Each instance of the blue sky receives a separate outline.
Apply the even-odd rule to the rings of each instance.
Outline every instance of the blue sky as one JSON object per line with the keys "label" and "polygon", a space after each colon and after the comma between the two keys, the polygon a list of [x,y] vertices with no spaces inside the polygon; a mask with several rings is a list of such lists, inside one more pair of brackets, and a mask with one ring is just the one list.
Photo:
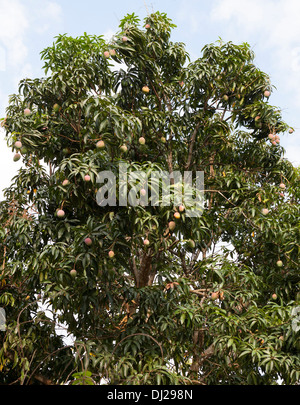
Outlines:
{"label": "blue sky", "polygon": [[[0,0],[0,117],[4,117],[9,95],[18,91],[18,82],[25,77],[39,77],[43,76],[40,52],[46,47],[52,44],[55,36],[61,33],[76,36],[86,33],[94,35],[105,35],[108,39],[118,30],[119,20],[128,13],[134,12],[142,18],[153,11],[165,12],[177,26],[172,35],[172,40],[184,42],[192,60],[200,57],[202,48],[205,44],[214,42],[220,37],[225,41],[231,41],[235,43],[248,42],[256,54],[255,64],[271,76],[272,84],[277,87],[269,100],[270,104],[280,107],[284,118],[295,130],[294,134],[281,136],[281,144],[286,150],[286,155],[297,167],[300,163],[300,27],[299,21],[300,13],[300,0],[168,0],[152,1],[148,0],[108,1],[84,0]],[[0,131],[0,199],[2,189],[10,184],[11,179],[22,164],[21,161],[12,163],[12,151],[6,147],[3,131]]]}

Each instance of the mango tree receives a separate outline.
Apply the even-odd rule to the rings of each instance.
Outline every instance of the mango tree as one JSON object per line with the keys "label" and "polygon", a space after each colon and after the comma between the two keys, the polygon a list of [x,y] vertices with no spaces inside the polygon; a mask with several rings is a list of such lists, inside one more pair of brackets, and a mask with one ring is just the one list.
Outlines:
{"label": "mango tree", "polygon": [[[295,131],[283,121],[280,108],[270,105],[273,89],[269,76],[256,66],[250,45],[218,42],[204,46],[198,60],[191,61],[183,43],[171,41],[171,32],[175,25],[164,13],[154,12],[142,22],[134,13],[122,19],[117,33],[108,42],[101,36],[83,35],[75,38],[59,34],[53,44],[41,52],[45,77],[21,80],[17,94],[11,96],[2,125],[15,160],[23,162],[0,204],[1,225],[0,232],[0,305],[6,312],[6,328],[0,332],[0,383],[5,384],[229,384],[299,384],[299,264],[298,259],[299,237],[299,171],[285,158],[279,137]],[[165,205],[160,197],[152,204],[154,186],[165,187],[162,179],[150,182],[151,173],[168,173],[171,179],[168,189],[173,197],[176,184],[171,174],[203,172],[202,209],[200,215],[188,216],[188,202],[171,200]],[[144,173],[144,179],[128,184],[120,178],[120,167],[126,167],[126,173]],[[98,180],[101,173],[112,173],[112,182]],[[194,176],[190,191],[195,192]]]}

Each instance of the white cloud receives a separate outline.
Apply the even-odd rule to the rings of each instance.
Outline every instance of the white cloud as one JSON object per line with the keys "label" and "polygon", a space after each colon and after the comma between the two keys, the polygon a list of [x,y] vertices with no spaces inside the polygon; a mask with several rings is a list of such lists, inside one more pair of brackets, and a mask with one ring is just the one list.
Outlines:
{"label": "white cloud", "polygon": [[300,72],[300,46],[299,46],[292,49],[291,56],[291,67],[294,72]]}
{"label": "white cloud", "polygon": [[18,66],[26,57],[28,51],[24,41],[24,36],[29,24],[26,15],[26,10],[19,0],[0,0],[1,19],[0,30],[0,44],[4,47],[7,66],[7,68]]}
{"label": "white cloud", "polygon": [[[6,89],[13,88],[17,92],[18,85],[20,80],[25,77],[33,77],[35,74],[35,68],[30,59],[30,51],[35,45],[31,38],[51,33],[56,34],[58,27],[62,20],[62,10],[58,2],[50,0],[27,0],[26,2],[21,0],[0,0],[1,23],[0,24],[0,73],[1,77],[0,96],[0,118],[5,115],[4,109],[8,103],[8,93]],[[6,144],[4,137],[4,131],[0,128],[0,201],[3,197],[2,189],[10,185],[11,179],[16,173],[22,162],[12,162],[13,154]]]}
{"label": "white cloud", "polygon": [[23,33],[28,26],[28,21],[24,18],[25,12],[25,8],[19,0],[0,0],[1,16],[0,35],[5,37],[9,39],[14,38],[18,36]]}
{"label": "white cloud", "polygon": [[300,54],[299,49],[300,39],[300,26],[299,22],[300,8],[300,0],[215,0],[210,15],[211,21],[221,23],[226,22],[226,31],[232,35],[250,39],[246,42],[251,42],[251,46],[255,40],[255,48],[259,49],[262,54],[263,51],[267,52],[272,64],[272,69],[284,71],[290,82],[290,73],[300,86],[300,78],[298,74],[300,66]]}
{"label": "white cloud", "polygon": [[212,20],[217,20],[222,21],[227,20],[234,19],[235,24],[243,26],[243,29],[249,29],[253,30],[257,27],[262,26],[263,18],[263,11],[264,3],[268,1],[266,0],[263,2],[256,0],[251,0],[251,2],[247,0],[218,0],[211,10],[211,15]]}
{"label": "white cloud", "polygon": [[49,1],[48,1],[45,8],[45,14],[47,14],[49,18],[53,19],[57,19],[57,18],[61,19],[62,15],[62,11],[61,6],[57,3]]}
{"label": "white cloud", "polygon": [[44,2],[43,7],[36,10],[36,15],[35,19],[40,22],[39,23],[35,28],[38,33],[43,33],[50,30],[53,24],[54,23],[59,24],[62,20],[62,10],[60,5],[56,3],[49,1],[46,2]]}
{"label": "white cloud", "polygon": [[199,12],[199,0],[190,0],[188,1],[182,0],[179,4],[176,9],[176,20],[185,25],[185,32],[191,34],[195,34],[199,32],[207,19],[207,16],[204,10],[202,11],[206,4],[201,4],[201,8],[201,12]]}
{"label": "white cloud", "polygon": [[300,154],[298,136],[299,127],[300,89],[300,26],[299,22],[300,10],[300,0],[213,0],[213,4],[210,14],[211,21],[215,24],[219,24],[221,32],[234,41],[245,41],[251,44],[260,61],[264,66],[264,70],[271,74],[272,82],[277,88],[270,101],[281,106],[284,119],[297,129],[292,137],[284,137],[282,143],[286,150],[286,155],[295,165],[299,165],[299,158]]}
{"label": "white cloud", "polygon": [[2,46],[0,46],[0,72],[2,71],[3,73],[6,69],[6,51],[4,47]]}
{"label": "white cloud", "polygon": [[28,55],[28,50],[29,44],[26,42],[28,33],[36,33],[40,34],[50,30],[52,26],[60,22],[62,18],[62,10],[60,5],[53,1],[47,1],[29,0],[25,6],[23,1],[19,0],[0,0],[1,19],[0,30],[0,44],[2,48],[2,54],[5,53],[6,65],[6,69],[17,68],[25,62]]}

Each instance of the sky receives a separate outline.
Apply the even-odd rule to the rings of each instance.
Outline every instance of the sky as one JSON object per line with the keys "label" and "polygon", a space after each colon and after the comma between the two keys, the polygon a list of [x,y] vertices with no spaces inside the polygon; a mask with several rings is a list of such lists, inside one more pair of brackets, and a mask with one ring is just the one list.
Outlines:
{"label": "sky", "polygon": [[[22,78],[44,77],[40,52],[52,44],[56,35],[65,33],[71,36],[80,36],[85,32],[92,35],[103,35],[109,40],[118,29],[120,19],[128,13],[136,13],[142,20],[149,13],[157,11],[166,13],[177,26],[172,33],[172,41],[184,42],[192,60],[199,58],[204,45],[215,42],[221,37],[224,42],[231,41],[237,44],[248,42],[255,53],[255,65],[271,77],[271,83],[276,87],[269,100],[270,104],[280,108],[284,120],[295,129],[294,133],[281,135],[281,144],[286,150],[285,156],[296,166],[300,165],[300,28],[299,20],[300,12],[300,0],[161,0],[157,1],[143,0],[114,1],[90,0],[81,1],[75,0],[0,0],[0,118],[4,118],[9,96],[18,92],[18,84]],[[0,134],[0,201],[3,197],[2,190],[10,185],[12,178],[22,166],[22,161],[13,162],[13,153],[6,143],[2,128]]]}

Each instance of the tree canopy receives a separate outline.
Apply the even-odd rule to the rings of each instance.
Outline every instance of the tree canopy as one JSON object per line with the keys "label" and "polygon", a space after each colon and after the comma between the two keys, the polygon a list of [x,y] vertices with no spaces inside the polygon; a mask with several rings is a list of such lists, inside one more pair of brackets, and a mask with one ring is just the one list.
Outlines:
{"label": "tree canopy", "polygon": [[[298,384],[300,379],[298,309],[299,305],[299,171],[284,156],[279,136],[294,130],[283,121],[280,108],[270,104],[274,88],[269,77],[254,64],[254,54],[249,44],[218,41],[204,46],[198,59],[191,61],[183,43],[171,41],[171,31],[176,27],[165,13],[155,12],[141,21],[135,14],[124,16],[118,31],[109,42],[101,36],[85,34],[76,38],[58,34],[53,44],[41,52],[45,75],[41,78],[21,80],[17,94],[11,96],[2,124],[15,161],[22,159],[22,165],[0,204],[0,305],[5,309],[7,326],[0,334],[0,384],[199,384],[241,385]],[[204,172],[203,213],[189,218],[186,205],[118,204],[120,197],[118,176],[120,164],[126,164],[129,172],[142,171],[148,177],[154,172]],[[101,188],[96,176],[103,171],[111,171],[116,177],[116,204],[100,206],[97,196]],[[150,201],[151,184],[147,184],[146,202]],[[141,197],[141,182],[136,195]]]}

